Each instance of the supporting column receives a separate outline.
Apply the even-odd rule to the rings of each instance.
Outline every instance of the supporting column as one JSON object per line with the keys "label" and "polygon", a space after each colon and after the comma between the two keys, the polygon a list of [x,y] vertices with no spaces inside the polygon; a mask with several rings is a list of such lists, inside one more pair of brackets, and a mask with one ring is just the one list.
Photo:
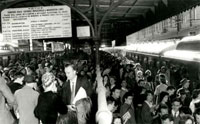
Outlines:
{"label": "supporting column", "polygon": [[94,23],[94,34],[96,35],[93,36],[93,40],[95,44],[96,51],[95,52],[96,66],[98,66],[100,62],[99,61],[99,51],[100,39],[100,35],[97,34],[100,34],[98,31],[97,17],[96,4],[96,0],[94,0],[93,3],[93,17],[94,21],[93,19]]}
{"label": "supporting column", "polygon": [[98,37],[94,37],[93,40],[94,41],[96,50],[95,49],[95,54],[96,66],[100,64],[100,60],[99,62],[100,59],[99,52],[100,38]]}

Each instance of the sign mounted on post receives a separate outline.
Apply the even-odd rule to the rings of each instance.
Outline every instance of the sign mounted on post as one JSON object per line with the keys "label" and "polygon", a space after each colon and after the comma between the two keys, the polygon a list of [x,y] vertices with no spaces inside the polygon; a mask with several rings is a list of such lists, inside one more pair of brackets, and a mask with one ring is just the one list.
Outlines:
{"label": "sign mounted on post", "polygon": [[1,12],[2,32],[4,37],[4,41],[19,40],[34,39],[38,39],[55,38],[70,37],[72,36],[71,21],[71,11],[69,7],[67,6],[46,6],[44,7],[36,7],[22,8],[18,8],[6,9]]}

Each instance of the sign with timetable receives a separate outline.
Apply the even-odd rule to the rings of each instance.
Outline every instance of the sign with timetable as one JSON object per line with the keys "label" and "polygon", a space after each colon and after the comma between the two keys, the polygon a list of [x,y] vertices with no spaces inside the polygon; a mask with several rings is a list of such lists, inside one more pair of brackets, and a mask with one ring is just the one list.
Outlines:
{"label": "sign with timetable", "polygon": [[4,9],[1,13],[2,31],[4,39],[4,41],[19,40],[34,39],[38,39],[55,38],[70,37],[72,36],[71,21],[71,11],[69,7],[67,6],[46,6],[42,7],[18,8]]}

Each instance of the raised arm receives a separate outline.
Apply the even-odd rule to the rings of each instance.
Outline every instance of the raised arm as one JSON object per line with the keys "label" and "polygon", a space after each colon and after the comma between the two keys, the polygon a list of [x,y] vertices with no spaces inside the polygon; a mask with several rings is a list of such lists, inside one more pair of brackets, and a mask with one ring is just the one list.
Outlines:
{"label": "raised arm", "polygon": [[98,102],[98,110],[96,114],[96,120],[98,123],[99,124],[111,124],[112,120],[112,113],[108,110],[106,98],[106,89],[103,85],[102,79],[100,71],[100,68],[101,67],[97,66],[97,70],[96,72],[97,76],[96,78],[97,82],[97,86]]}

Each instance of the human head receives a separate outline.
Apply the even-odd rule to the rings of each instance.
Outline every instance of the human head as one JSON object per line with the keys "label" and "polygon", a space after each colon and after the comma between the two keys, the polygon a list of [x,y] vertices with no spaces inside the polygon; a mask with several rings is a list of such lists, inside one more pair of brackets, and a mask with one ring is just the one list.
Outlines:
{"label": "human head", "polygon": [[166,78],[164,74],[159,74],[159,82],[165,84],[166,84]]}
{"label": "human head", "polygon": [[108,75],[107,74],[103,76],[103,81],[104,85],[105,85],[109,84],[110,80]]}
{"label": "human head", "polygon": [[92,103],[90,98],[88,96],[87,98],[83,98],[77,101],[75,104],[77,111],[77,115],[79,123],[80,122],[86,122],[86,120],[91,110]]}
{"label": "human head", "polygon": [[122,87],[116,86],[111,89],[111,94],[114,99],[116,99],[120,98],[121,88]]}
{"label": "human head", "polygon": [[23,79],[24,81],[24,74],[20,72],[16,72],[14,75],[14,79],[18,79],[14,81],[18,83],[20,83],[22,86],[24,84]]}
{"label": "human head", "polygon": [[130,71],[128,74],[128,77],[133,78],[134,78],[134,71]]}
{"label": "human head", "polygon": [[181,89],[179,93],[180,93],[180,98],[185,99],[186,97],[186,93],[185,89]]}
{"label": "human head", "polygon": [[107,98],[107,103],[108,109],[109,111],[114,112],[115,110],[115,100],[110,98]]}
{"label": "human head", "polygon": [[133,100],[133,96],[132,92],[126,92],[123,97],[123,102],[129,105],[131,105]]}
{"label": "human head", "polygon": [[140,63],[136,63],[135,65],[135,69],[138,69],[138,71],[141,67]]}
{"label": "human head", "polygon": [[195,99],[200,97],[200,89],[196,89],[194,90],[193,90],[192,94],[192,98]]}
{"label": "human head", "polygon": [[148,102],[152,102],[153,100],[153,92],[149,90],[147,90],[146,93],[146,99]]}
{"label": "human head", "polygon": [[127,87],[127,83],[126,80],[122,80],[121,86],[125,88]]}
{"label": "human head", "polygon": [[[9,76],[11,79],[12,80],[16,78],[14,76],[17,71],[16,69],[11,69],[8,74],[9,74]],[[2,77],[3,72],[4,71],[0,71]]]}
{"label": "human head", "polygon": [[162,116],[169,113],[169,111],[168,106],[163,104],[162,106],[161,104],[159,110],[161,115]]}
{"label": "human head", "polygon": [[162,124],[173,124],[173,117],[171,115],[167,114],[166,114],[162,116],[161,115],[161,120]]}
{"label": "human head", "polygon": [[65,67],[65,73],[68,80],[73,80],[77,75],[77,71],[75,67],[75,65],[71,64],[67,65]]}
{"label": "human head", "polygon": [[183,78],[180,82],[181,85],[182,83],[182,87],[186,89],[188,89],[190,85],[190,80],[188,80],[185,78]]}
{"label": "human head", "polygon": [[45,71],[46,72],[51,72],[53,69],[53,65],[50,63],[45,63],[45,69],[44,67]]}
{"label": "human head", "polygon": [[169,93],[164,91],[160,93],[160,102],[162,102],[166,103],[167,102],[169,97]]}
{"label": "human head", "polygon": [[138,85],[144,87],[145,85],[145,81],[143,79],[139,79],[138,81]]}
{"label": "human head", "polygon": [[162,66],[160,70],[162,72],[160,73],[165,73],[166,71],[166,67],[164,66]]}
{"label": "human head", "polygon": [[174,95],[175,91],[175,87],[173,86],[168,86],[167,89],[168,94],[169,92],[169,96],[170,96]]}
{"label": "human head", "polygon": [[114,116],[112,124],[122,124],[122,122],[123,122],[121,117],[119,116],[115,117]]}
{"label": "human head", "polygon": [[110,83],[111,85],[115,85],[116,83],[116,77],[114,76],[110,76]]}
{"label": "human head", "polygon": [[38,63],[38,68],[43,68],[43,67],[42,63]]}
{"label": "human head", "polygon": [[80,74],[81,76],[85,76],[86,74],[87,73],[83,70],[80,70]]}
{"label": "human head", "polygon": [[72,111],[68,111],[68,113],[64,115],[60,115],[57,119],[56,124],[78,124],[78,121],[76,112]]}
{"label": "human head", "polygon": [[28,65],[24,68],[26,69],[26,73],[27,75],[31,75],[32,74],[34,70],[34,66],[32,65]]}
{"label": "human head", "polygon": [[16,72],[15,74],[14,72],[14,79],[21,78],[25,79],[24,78],[24,74],[20,72]]}
{"label": "human head", "polygon": [[139,70],[139,72],[138,70],[136,74],[139,79],[142,79],[143,77],[143,72]]}
{"label": "human head", "polygon": [[48,91],[57,92],[57,90],[56,83],[57,83],[55,79],[55,75],[54,77],[53,73],[46,73],[42,75],[42,85],[45,91],[48,90]]}
{"label": "human head", "polygon": [[179,109],[182,105],[181,106],[181,101],[177,98],[175,98],[172,103],[172,110],[176,111],[175,112],[179,111]]}
{"label": "human head", "polygon": [[28,86],[35,89],[37,88],[37,83],[35,81],[35,77],[31,75],[26,75],[23,80],[24,83]]}
{"label": "human head", "polygon": [[194,120],[192,116],[188,114],[186,115],[185,115],[182,117],[181,118],[179,122],[179,124],[194,124]]}
{"label": "human head", "polygon": [[145,73],[145,74],[147,77],[152,75],[150,70],[146,70]]}

